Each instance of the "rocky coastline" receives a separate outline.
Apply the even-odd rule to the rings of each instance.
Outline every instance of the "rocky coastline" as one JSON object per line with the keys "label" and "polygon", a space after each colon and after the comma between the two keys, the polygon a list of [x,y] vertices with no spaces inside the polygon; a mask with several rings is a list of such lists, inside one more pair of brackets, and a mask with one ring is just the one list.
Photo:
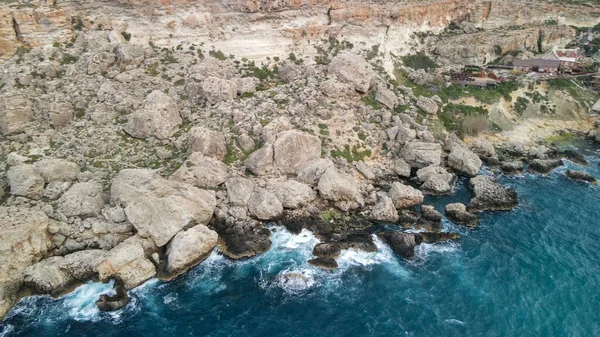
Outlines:
{"label": "rocky coastline", "polygon": [[[153,278],[170,281],[202,262],[215,250],[232,260],[252,258],[271,249],[271,224],[296,234],[307,228],[320,240],[307,263],[323,269],[335,269],[341,250],[376,251],[375,236],[390,247],[400,258],[412,259],[419,244],[461,239],[458,234],[444,231],[443,218],[476,231],[480,212],[509,211],[519,206],[517,192],[497,182],[500,175],[528,173],[546,175],[568,161],[581,165],[589,165],[577,151],[558,149],[544,140],[492,142],[484,134],[473,137],[459,137],[456,130],[442,128],[442,108],[455,103],[436,94],[418,94],[433,83],[445,83],[435,88],[440,95],[447,79],[441,70],[412,69],[393,56],[332,39],[319,42],[320,55],[315,62],[299,60],[293,53],[286,58],[272,57],[260,64],[201,45],[182,43],[170,48],[131,43],[121,26],[111,29],[85,27],[69,43],[23,49],[1,66],[0,110],[0,319],[21,297],[39,293],[58,296],[89,280],[115,283],[115,296],[102,295],[97,304],[102,311],[116,310],[130,303],[126,292]],[[468,204],[453,203],[446,206],[443,215],[425,201],[427,196],[452,195],[458,179],[468,179],[473,196]],[[595,178],[571,169],[565,175],[574,180],[595,184]],[[383,65],[391,60],[397,64],[390,74]],[[600,130],[583,135],[600,141]],[[399,81],[405,75],[410,82]]]}

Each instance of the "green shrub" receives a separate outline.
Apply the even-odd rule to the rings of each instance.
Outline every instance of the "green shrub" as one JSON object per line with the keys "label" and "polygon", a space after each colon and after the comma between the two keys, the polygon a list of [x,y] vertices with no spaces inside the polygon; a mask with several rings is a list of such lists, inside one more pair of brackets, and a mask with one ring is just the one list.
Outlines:
{"label": "green shrub", "polygon": [[123,37],[124,37],[126,41],[130,41],[132,35],[129,33],[124,31],[124,32],[121,33]]}
{"label": "green shrub", "polygon": [[218,50],[211,50],[210,52],[209,50],[209,55],[217,59],[222,60],[222,61],[227,59],[228,58],[222,51]]}
{"label": "green shrub", "polygon": [[69,64],[73,64],[77,62],[78,61],[78,57],[66,53],[62,55],[62,57],[61,64],[64,65]]}
{"label": "green shrub", "polygon": [[402,57],[402,60],[406,66],[416,70],[421,69],[428,70],[440,67],[431,59],[431,58],[422,52],[419,53]]}
{"label": "green shrub", "polygon": [[185,79],[180,79],[174,82],[175,87],[176,86],[180,86],[185,84]]}
{"label": "green shrub", "polygon": [[522,97],[518,97],[516,101],[513,105],[513,108],[516,114],[520,116],[522,116],[525,111],[526,111],[527,107],[530,102],[527,98]]}

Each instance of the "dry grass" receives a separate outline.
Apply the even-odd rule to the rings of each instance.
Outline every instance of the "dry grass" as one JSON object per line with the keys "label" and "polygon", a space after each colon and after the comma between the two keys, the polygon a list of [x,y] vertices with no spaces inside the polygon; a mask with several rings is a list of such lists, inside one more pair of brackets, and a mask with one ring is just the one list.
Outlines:
{"label": "dry grass", "polygon": [[491,126],[491,124],[487,116],[483,115],[477,116],[466,116],[463,121],[461,125],[461,135],[469,135],[473,136],[478,135],[489,130]]}

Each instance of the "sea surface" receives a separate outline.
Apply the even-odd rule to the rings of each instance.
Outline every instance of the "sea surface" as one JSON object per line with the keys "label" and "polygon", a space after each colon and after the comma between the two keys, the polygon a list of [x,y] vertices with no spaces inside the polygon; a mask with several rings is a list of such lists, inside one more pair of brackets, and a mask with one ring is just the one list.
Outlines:
{"label": "sea surface", "polygon": [[[183,276],[169,283],[152,280],[131,292],[132,302],[123,310],[112,313],[99,313],[94,303],[100,294],[111,291],[111,284],[90,283],[59,299],[41,296],[22,299],[0,325],[0,336],[253,336],[600,336],[600,186],[570,181],[563,176],[567,168],[583,169],[600,179],[599,152],[583,148],[591,164],[586,168],[571,163],[546,177],[527,174],[519,176],[500,176],[501,182],[517,189],[521,205],[514,212],[485,212],[477,230],[468,230],[444,221],[445,229],[461,232],[462,236],[459,241],[420,245],[415,260],[410,262],[395,256],[387,246],[377,241],[379,249],[375,254],[346,250],[338,260],[341,268],[332,272],[320,270],[307,264],[312,248],[318,241],[308,230],[294,236],[282,228],[273,227],[273,250],[251,260],[233,263],[214,252],[206,261]],[[446,203],[459,201],[467,203],[471,196],[466,180],[462,179],[454,196],[427,199],[441,211]],[[284,277],[290,273],[299,274],[294,277]]]}

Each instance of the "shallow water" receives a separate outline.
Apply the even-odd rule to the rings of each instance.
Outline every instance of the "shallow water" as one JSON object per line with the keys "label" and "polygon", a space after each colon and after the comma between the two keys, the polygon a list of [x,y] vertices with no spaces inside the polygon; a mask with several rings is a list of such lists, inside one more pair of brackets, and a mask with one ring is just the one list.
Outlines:
{"label": "shallow water", "polygon": [[[388,247],[377,241],[379,251],[375,253],[345,251],[339,259],[340,268],[333,272],[319,270],[306,263],[317,240],[308,230],[295,237],[283,229],[274,229],[272,250],[252,260],[232,263],[215,253],[205,262],[185,275],[169,283],[153,280],[132,292],[133,301],[125,309],[115,313],[100,313],[93,304],[99,295],[110,290],[110,285],[91,283],[60,299],[42,296],[23,299],[0,325],[0,336],[229,336],[594,336],[600,334],[600,187],[568,180],[563,175],[567,168],[560,168],[547,177],[528,175],[501,178],[502,182],[517,189],[520,207],[512,212],[484,213],[478,229],[471,231],[445,222],[444,227],[462,233],[460,241],[422,245],[417,249],[415,261],[408,262],[394,256]],[[430,198],[426,200],[441,210],[446,203],[469,200],[470,194],[464,178],[454,196]],[[588,151],[591,164],[583,169],[600,179],[597,155]],[[303,277],[283,278],[285,273],[297,273]]]}

